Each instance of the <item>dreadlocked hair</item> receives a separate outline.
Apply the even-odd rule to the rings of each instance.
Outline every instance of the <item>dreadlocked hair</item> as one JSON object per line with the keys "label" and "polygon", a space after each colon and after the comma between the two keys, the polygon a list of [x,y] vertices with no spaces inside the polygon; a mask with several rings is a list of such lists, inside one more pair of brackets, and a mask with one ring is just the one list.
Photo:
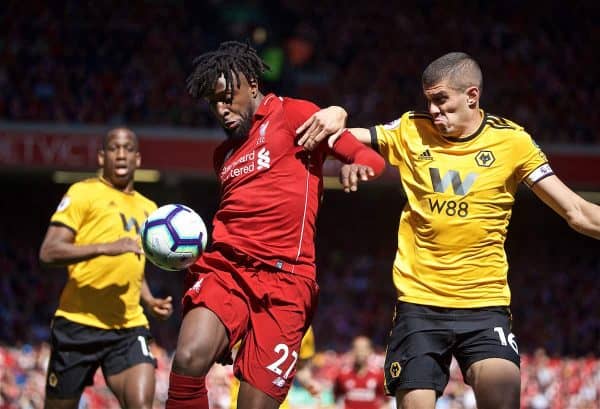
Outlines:
{"label": "dreadlocked hair", "polygon": [[219,48],[215,51],[204,53],[197,57],[193,61],[194,69],[187,79],[187,89],[190,95],[194,98],[200,98],[211,93],[219,77],[223,75],[225,79],[226,92],[233,92],[233,77],[234,75],[238,89],[241,85],[240,78],[240,73],[244,75],[247,80],[254,79],[258,79],[262,73],[270,69],[270,68],[258,55],[256,51],[247,43],[243,43],[235,41],[228,41],[220,44]]}

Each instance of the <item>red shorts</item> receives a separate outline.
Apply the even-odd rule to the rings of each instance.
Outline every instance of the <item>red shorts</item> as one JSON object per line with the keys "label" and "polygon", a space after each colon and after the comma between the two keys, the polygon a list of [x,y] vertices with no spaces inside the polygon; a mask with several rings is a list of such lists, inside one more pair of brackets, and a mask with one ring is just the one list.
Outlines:
{"label": "red shorts", "polygon": [[234,372],[236,376],[280,402],[285,399],[296,371],[296,366],[302,337],[309,326],[316,308],[319,289],[315,281],[307,278],[278,270],[241,254],[223,250],[204,253],[201,258],[188,272],[186,279],[187,290],[182,301],[184,314],[191,309],[200,306],[208,308],[216,314],[228,330],[230,350],[238,341],[243,340],[234,362]]}

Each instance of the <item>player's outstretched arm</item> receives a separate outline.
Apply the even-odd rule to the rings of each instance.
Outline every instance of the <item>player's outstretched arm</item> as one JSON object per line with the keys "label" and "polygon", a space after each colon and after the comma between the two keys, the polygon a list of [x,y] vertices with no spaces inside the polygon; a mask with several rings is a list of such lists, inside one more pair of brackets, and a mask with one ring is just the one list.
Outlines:
{"label": "player's outstretched arm", "polygon": [[141,255],[142,251],[140,245],[133,239],[128,237],[120,239],[110,243],[98,243],[83,245],[78,245],[74,243],[75,239],[75,233],[68,227],[56,225],[51,225],[48,230],[41,246],[39,254],[39,259],[43,264],[52,265],[67,265],[91,259],[101,255],[114,256],[129,252]]}
{"label": "player's outstretched arm", "polygon": [[332,154],[346,164],[341,169],[340,180],[346,192],[355,191],[357,190],[358,181],[367,181],[379,177],[383,172],[385,168],[385,161],[377,152],[359,143],[355,137],[349,132],[345,131],[340,136],[335,142],[332,148]]}
{"label": "player's outstretched arm", "polygon": [[343,131],[345,127],[347,117],[347,113],[342,107],[336,106],[330,106],[312,114],[304,123],[297,128],[296,133],[299,137],[297,142],[299,146],[303,146],[306,150],[313,150],[321,141],[330,136],[338,137]]}
{"label": "player's outstretched arm", "polygon": [[533,192],[545,203],[563,217],[573,229],[583,234],[600,240],[600,206],[587,201],[567,187],[557,176],[552,175],[536,183],[532,188]]}
{"label": "player's outstretched arm", "polygon": [[[295,132],[299,135],[298,144],[302,146],[307,150],[312,150],[318,146],[321,141],[327,138],[329,147],[332,148],[339,137],[345,129],[347,114],[343,108],[338,106],[330,106],[319,111],[310,116]],[[358,140],[364,144],[370,144],[370,134],[367,128],[353,128],[349,130]]]}

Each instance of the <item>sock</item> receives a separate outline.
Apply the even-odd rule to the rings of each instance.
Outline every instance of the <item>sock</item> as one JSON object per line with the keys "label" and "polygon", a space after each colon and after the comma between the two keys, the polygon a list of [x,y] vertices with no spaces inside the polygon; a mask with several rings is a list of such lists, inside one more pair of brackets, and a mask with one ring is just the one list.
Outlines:
{"label": "sock", "polygon": [[168,398],[166,404],[166,409],[209,409],[206,385],[205,384],[205,376],[197,377],[181,375],[171,371],[169,381]]}

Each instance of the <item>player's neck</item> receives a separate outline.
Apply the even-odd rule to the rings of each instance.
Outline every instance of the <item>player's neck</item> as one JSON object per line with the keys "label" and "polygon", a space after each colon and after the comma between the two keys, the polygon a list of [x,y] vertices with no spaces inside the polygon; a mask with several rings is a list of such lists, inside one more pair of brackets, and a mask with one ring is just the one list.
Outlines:
{"label": "player's neck", "polygon": [[252,110],[253,116],[259,108],[263,102],[264,96],[261,92],[258,92],[256,96],[253,100]]}
{"label": "player's neck", "polygon": [[483,120],[483,116],[481,110],[477,108],[468,124],[466,124],[465,129],[459,137],[461,138],[470,136],[476,132],[480,127]]}
{"label": "player's neck", "polygon": [[134,183],[133,179],[129,181],[126,185],[122,186],[115,185],[115,184],[108,179],[106,178],[102,175],[100,179],[103,183],[116,190],[129,194],[133,193],[134,189]]}
{"label": "player's neck", "polygon": [[367,365],[363,364],[355,364],[354,367],[355,372],[359,374],[361,374],[367,371]]}

